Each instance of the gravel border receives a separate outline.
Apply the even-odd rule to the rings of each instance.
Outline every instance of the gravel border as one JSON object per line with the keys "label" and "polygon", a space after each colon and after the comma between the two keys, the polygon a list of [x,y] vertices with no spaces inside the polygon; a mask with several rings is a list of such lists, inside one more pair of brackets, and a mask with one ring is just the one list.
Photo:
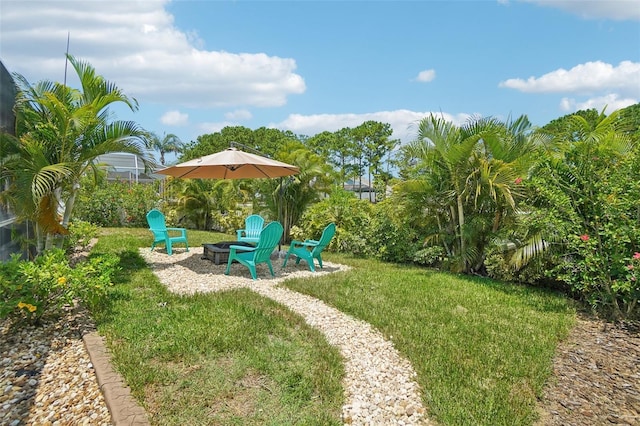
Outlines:
{"label": "gravel border", "polygon": [[0,367],[0,424],[12,426],[25,425],[93,425],[104,426],[113,424],[103,395],[96,380],[96,372],[81,337],[92,330],[87,313],[77,307],[67,309],[63,316],[55,320],[45,320],[41,326],[21,325],[16,329],[10,321],[4,320],[0,325]]}

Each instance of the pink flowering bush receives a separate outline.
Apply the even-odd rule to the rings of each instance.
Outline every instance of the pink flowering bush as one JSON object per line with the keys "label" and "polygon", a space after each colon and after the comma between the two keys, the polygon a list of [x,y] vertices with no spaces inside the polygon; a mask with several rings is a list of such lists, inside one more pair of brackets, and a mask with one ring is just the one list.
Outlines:
{"label": "pink flowering bush", "polygon": [[531,206],[528,210],[526,235],[539,234],[545,243],[543,252],[546,277],[561,284],[572,296],[587,303],[597,312],[616,320],[640,318],[640,311],[637,303],[640,296],[640,222],[638,215],[640,208],[640,148],[622,135],[603,127],[586,132],[569,133],[570,137],[581,137],[568,143],[562,159],[549,158],[537,165],[527,183]]}
{"label": "pink flowering bush", "polygon": [[640,252],[636,252],[630,257],[626,267],[626,275],[623,277],[613,282],[613,290],[620,294],[624,294],[625,299],[629,300],[627,308],[631,313],[635,309],[640,298]]}

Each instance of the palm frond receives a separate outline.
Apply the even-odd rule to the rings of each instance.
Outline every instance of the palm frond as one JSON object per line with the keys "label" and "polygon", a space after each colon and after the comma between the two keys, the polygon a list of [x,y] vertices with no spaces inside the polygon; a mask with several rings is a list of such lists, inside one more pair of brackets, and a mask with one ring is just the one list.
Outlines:
{"label": "palm frond", "polygon": [[524,244],[516,248],[513,254],[510,258],[510,264],[515,270],[519,270],[525,266],[534,258],[541,255],[550,247],[550,243],[546,241],[541,233],[537,233],[529,237],[529,238]]}

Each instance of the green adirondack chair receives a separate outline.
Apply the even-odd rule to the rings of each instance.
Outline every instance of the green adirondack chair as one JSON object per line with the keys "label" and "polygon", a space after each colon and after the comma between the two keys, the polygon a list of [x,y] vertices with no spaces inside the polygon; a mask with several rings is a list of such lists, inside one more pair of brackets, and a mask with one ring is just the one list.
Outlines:
{"label": "green adirondack chair", "polygon": [[186,251],[189,251],[186,230],[185,228],[167,228],[166,226],[164,214],[156,209],[152,209],[147,213],[146,218],[149,225],[149,229],[153,234],[154,240],[150,250],[153,250],[157,243],[164,243],[168,254],[172,256],[172,246],[176,243],[184,243],[186,246]]}
{"label": "green adirondack chair", "polygon": [[309,267],[312,272],[315,272],[314,258],[318,261],[319,267],[323,268],[321,253],[335,235],[336,227],[334,223],[331,223],[326,226],[319,240],[314,240],[308,239],[304,241],[300,241],[292,240],[290,247],[285,257],[283,264],[283,268],[286,267],[287,262],[291,254],[296,255],[296,265],[303,259],[307,262]]}
{"label": "green adirondack chair", "polygon": [[245,220],[245,228],[237,230],[237,241],[241,241],[253,243],[257,243],[259,241],[260,235],[264,225],[264,219],[259,215],[249,215]]}
{"label": "green adirondack chair", "polygon": [[230,269],[233,261],[235,260],[249,269],[252,277],[255,281],[257,279],[256,266],[261,263],[267,263],[272,276],[275,276],[270,257],[273,252],[280,241],[283,233],[283,228],[280,222],[275,221],[270,223],[262,229],[259,239],[255,247],[251,247],[232,245],[229,247],[230,251],[227,266],[225,271],[225,275],[229,275]]}

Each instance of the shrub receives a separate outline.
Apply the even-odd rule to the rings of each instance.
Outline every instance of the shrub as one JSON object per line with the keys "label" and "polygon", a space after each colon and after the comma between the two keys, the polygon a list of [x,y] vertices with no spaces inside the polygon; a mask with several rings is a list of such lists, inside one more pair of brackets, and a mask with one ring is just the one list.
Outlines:
{"label": "shrub", "polygon": [[228,212],[224,214],[218,211],[214,211],[212,215],[212,221],[214,225],[214,229],[231,234],[235,234],[237,229],[243,229],[245,226],[245,221],[246,217],[252,214],[251,209],[242,206],[239,210]]}
{"label": "shrub", "polygon": [[354,194],[342,189],[334,189],[329,197],[309,207],[304,213],[298,226],[301,231],[295,230],[290,233],[295,239],[304,239],[308,238],[315,239],[319,238],[326,226],[332,222],[336,224],[336,233],[327,249],[362,254],[362,245],[367,243],[367,236],[366,231],[370,224],[372,204],[368,201],[357,199]]}
{"label": "shrub", "polygon": [[373,206],[372,218],[367,237],[370,244],[375,250],[372,254],[382,260],[403,263],[414,261],[415,253],[423,246],[415,229],[410,223],[411,218],[406,213],[400,204],[392,196]]}
{"label": "shrub", "polygon": [[437,266],[443,264],[446,260],[444,249],[440,246],[430,246],[418,250],[414,253],[412,259],[415,263],[426,266]]}
{"label": "shrub", "polygon": [[562,163],[550,158],[537,167],[531,182],[534,205],[545,210],[546,223],[540,227],[546,241],[554,241],[549,247],[555,266],[548,270],[551,278],[564,282],[571,290],[573,296],[588,303],[594,310],[616,319],[639,317],[637,301],[640,290],[640,284],[630,280],[628,266],[634,253],[640,251],[640,181],[636,178],[640,173],[640,153],[638,149],[622,153],[612,150],[614,144],[607,138],[597,143],[593,141],[579,142],[570,145]]}
{"label": "shrub", "polygon": [[337,231],[329,246],[330,249],[362,256],[372,256],[386,261],[401,262],[408,262],[413,261],[414,255],[422,246],[417,230],[411,226],[411,219],[394,199],[389,198],[375,204],[365,200],[359,200],[350,192],[340,189],[335,189],[329,197],[315,204],[305,211],[300,224],[291,230],[292,237],[299,240],[310,238],[318,239],[326,225],[331,222],[336,223]]}
{"label": "shrub", "polygon": [[92,239],[97,237],[99,227],[89,222],[79,220],[75,220],[69,224],[68,231],[69,229],[69,234],[66,239],[68,250],[73,251],[77,250],[82,251],[86,250]]}
{"label": "shrub", "polygon": [[74,209],[74,218],[105,227],[147,227],[146,213],[159,204],[161,198],[158,192],[158,184],[141,184],[118,181],[114,182],[103,182],[98,185],[83,184]]}
{"label": "shrub", "polygon": [[107,255],[92,257],[78,264],[75,268],[71,267],[64,251],[60,249],[51,249],[31,261],[21,260],[18,256],[14,256],[7,262],[0,264],[0,317],[12,316],[31,322],[36,322],[46,314],[56,314],[66,305],[70,305],[77,299],[91,307],[95,307],[104,300],[108,288],[111,284],[111,277],[115,273],[119,259],[114,255]]}

